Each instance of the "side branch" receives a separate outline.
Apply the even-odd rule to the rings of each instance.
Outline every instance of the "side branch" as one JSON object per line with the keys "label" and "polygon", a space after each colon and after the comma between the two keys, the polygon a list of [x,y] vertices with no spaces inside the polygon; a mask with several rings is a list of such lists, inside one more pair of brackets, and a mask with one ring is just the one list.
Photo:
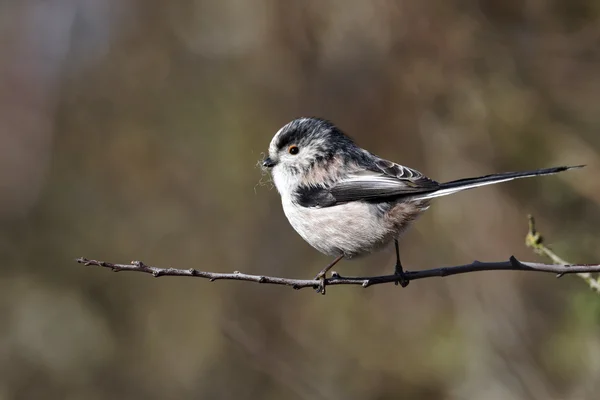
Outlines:
{"label": "side branch", "polygon": [[[151,274],[155,277],[166,276],[184,276],[204,278],[210,281],[221,280],[236,280],[260,283],[291,286],[295,289],[311,287],[318,290],[322,285],[322,281],[310,279],[306,280],[259,275],[250,275],[236,271],[229,273],[206,272],[194,269],[161,268],[147,265],[140,261],[134,261],[129,264],[116,264],[82,257],[75,260],[79,263],[89,266],[97,266],[111,269],[116,272],[121,271],[131,271]],[[405,279],[409,281],[434,277],[442,277],[473,272],[501,270],[530,271],[553,273],[561,276],[565,274],[576,274],[600,272],[600,264],[575,264],[569,265],[522,262],[511,256],[508,261],[492,262],[483,262],[475,261],[471,264],[416,271],[405,271]],[[366,277],[344,277],[334,272],[330,278],[325,279],[325,286],[342,285],[359,285],[366,288],[374,285],[395,282],[399,279],[397,275],[390,275]]]}
{"label": "side branch", "polygon": [[[553,263],[567,265],[569,263],[557,255],[544,244],[542,235],[537,231],[534,217],[530,215],[528,216],[529,222],[529,230],[525,240],[526,246],[531,247],[536,254],[542,255],[548,257]],[[588,271],[584,272],[578,272],[576,275],[584,280],[593,291],[600,293],[600,278],[595,277],[590,273],[595,271]],[[562,277],[562,273],[557,276]]]}

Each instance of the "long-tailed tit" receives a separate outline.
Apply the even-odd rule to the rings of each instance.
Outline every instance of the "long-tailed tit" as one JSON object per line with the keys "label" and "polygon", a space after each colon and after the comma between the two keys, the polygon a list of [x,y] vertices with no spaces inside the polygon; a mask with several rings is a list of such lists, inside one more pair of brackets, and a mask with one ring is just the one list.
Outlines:
{"label": "long-tailed tit", "polygon": [[314,278],[322,280],[330,268],[344,257],[348,258],[370,253],[394,240],[397,258],[395,271],[403,287],[407,284],[399,257],[398,239],[402,232],[422,213],[428,208],[431,199],[482,186],[528,177],[552,174],[581,166],[564,166],[520,172],[508,172],[439,183],[412,169],[381,158],[359,147],[337,127],[328,121],[316,118],[300,118],[290,122],[277,132],[270,143],[268,157],[264,159],[263,166],[271,170],[274,183],[280,193],[284,212],[292,226],[304,240],[321,252],[336,258]]}

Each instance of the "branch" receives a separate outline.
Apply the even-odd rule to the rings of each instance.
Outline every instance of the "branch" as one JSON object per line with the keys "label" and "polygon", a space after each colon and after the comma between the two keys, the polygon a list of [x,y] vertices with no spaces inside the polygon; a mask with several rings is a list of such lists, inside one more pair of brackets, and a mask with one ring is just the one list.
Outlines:
{"label": "branch", "polygon": [[[529,230],[526,239],[526,243],[527,247],[531,247],[535,253],[548,257],[555,263],[564,265],[568,267],[569,263],[557,255],[551,250],[543,244],[543,236],[536,230],[534,217],[530,215],[528,216],[529,222]],[[576,275],[583,279],[591,289],[600,294],[600,278],[595,278],[590,274],[593,272],[599,272],[594,270],[585,271],[577,272]],[[565,273],[560,273],[557,277],[561,277]]]}
{"label": "branch", "polygon": [[[236,280],[267,284],[284,285],[299,289],[310,287],[318,290],[324,294],[324,286],[343,285],[359,285],[366,288],[370,286],[398,281],[398,275],[390,275],[367,277],[344,277],[335,272],[323,282],[312,279],[308,280],[246,274],[236,271],[232,273],[205,272],[194,269],[159,268],[147,265],[140,261],[133,261],[129,264],[117,264],[89,259],[81,257],[75,260],[79,263],[90,266],[97,266],[111,269],[116,272],[123,271],[141,272],[151,274],[155,277],[166,276],[183,276],[204,278],[211,281],[220,280]],[[568,265],[521,262],[512,255],[508,261],[492,262],[483,262],[475,261],[471,264],[416,271],[406,271],[404,277],[407,281],[435,277],[442,277],[474,272],[499,270],[530,271],[553,273],[561,276],[565,274],[588,274],[592,272],[600,272],[600,265],[594,264],[576,264]]]}

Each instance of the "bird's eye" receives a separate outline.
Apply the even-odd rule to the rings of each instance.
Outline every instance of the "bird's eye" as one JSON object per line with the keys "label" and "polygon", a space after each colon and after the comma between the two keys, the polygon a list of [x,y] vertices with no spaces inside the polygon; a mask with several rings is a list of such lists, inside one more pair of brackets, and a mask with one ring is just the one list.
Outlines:
{"label": "bird's eye", "polygon": [[289,154],[295,155],[298,154],[299,150],[298,146],[294,145],[290,145],[288,149]]}

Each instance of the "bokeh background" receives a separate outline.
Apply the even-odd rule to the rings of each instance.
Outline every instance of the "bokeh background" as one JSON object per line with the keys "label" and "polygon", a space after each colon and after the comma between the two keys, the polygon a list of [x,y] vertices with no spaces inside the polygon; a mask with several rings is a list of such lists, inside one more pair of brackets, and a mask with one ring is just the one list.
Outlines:
{"label": "bokeh background", "polygon": [[[78,256],[125,263],[138,258],[152,265],[309,278],[330,260],[305,244],[286,222],[277,192],[257,165],[276,130],[296,116],[314,115],[331,119],[363,146],[381,156],[407,164],[440,181],[491,173],[566,164],[588,164],[587,169],[479,189],[436,201],[400,244],[406,268],[417,269],[468,263],[473,260],[538,259],[524,244],[528,212],[535,214],[551,248],[571,262],[600,262],[597,234],[600,223],[600,3],[593,0],[429,0],[425,1],[129,0],[0,0],[0,399],[597,399],[600,388],[600,299],[579,278],[530,273],[492,272],[418,281],[403,289],[390,285],[369,288],[331,287],[326,296],[269,285],[118,273],[74,263]],[[373,256],[340,264],[336,269],[344,275],[389,274],[394,264],[390,248]]]}

